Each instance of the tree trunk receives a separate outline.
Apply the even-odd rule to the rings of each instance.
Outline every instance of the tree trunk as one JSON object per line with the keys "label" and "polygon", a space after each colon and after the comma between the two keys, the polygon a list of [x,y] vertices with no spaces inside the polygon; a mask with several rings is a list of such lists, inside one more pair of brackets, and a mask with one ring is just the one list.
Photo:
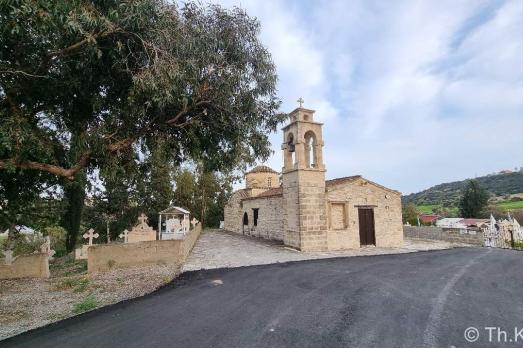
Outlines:
{"label": "tree trunk", "polygon": [[64,199],[67,205],[62,220],[62,227],[67,231],[66,240],[66,249],[68,253],[74,250],[78,237],[84,204],[85,194],[85,173],[78,173],[76,176],[74,181],[65,183],[64,188]]}

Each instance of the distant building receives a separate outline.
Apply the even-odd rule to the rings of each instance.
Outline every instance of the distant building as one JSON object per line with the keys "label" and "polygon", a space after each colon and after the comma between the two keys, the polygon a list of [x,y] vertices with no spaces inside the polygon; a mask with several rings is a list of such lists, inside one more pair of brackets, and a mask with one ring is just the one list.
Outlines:
{"label": "distant building", "polygon": [[467,227],[466,225],[461,222],[465,219],[461,218],[444,218],[437,221],[436,220],[436,225],[437,227],[450,228],[459,228],[466,229]]}
{"label": "distant building", "polygon": [[419,215],[420,222],[421,221],[425,224],[435,224],[435,222],[441,218],[441,216],[437,214],[423,213]]}
{"label": "distant building", "polygon": [[463,224],[468,227],[476,227],[480,228],[485,225],[489,223],[490,220],[488,219],[479,219],[471,218],[467,218],[465,219],[464,219],[459,223]]}

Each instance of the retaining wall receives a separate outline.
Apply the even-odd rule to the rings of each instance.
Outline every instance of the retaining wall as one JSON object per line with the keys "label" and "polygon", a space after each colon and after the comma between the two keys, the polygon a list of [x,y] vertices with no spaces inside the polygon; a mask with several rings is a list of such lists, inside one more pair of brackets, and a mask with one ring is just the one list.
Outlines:
{"label": "retaining wall", "polygon": [[94,245],[89,247],[88,256],[88,273],[108,271],[115,268],[122,268],[137,267],[158,264],[166,264],[181,265],[191,251],[201,232],[201,224],[198,224],[194,229],[189,232],[183,240],[159,240],[134,243]]}
{"label": "retaining wall", "polygon": [[49,278],[50,274],[49,269],[48,254],[44,253],[36,253],[38,254],[21,255],[16,257],[10,265],[0,262],[0,279],[30,278]]}
{"label": "retaining wall", "polygon": [[484,239],[483,232],[478,229],[467,229],[447,228],[443,228],[432,226],[404,226],[403,229],[405,238],[415,239],[438,240],[482,246],[484,245]]}

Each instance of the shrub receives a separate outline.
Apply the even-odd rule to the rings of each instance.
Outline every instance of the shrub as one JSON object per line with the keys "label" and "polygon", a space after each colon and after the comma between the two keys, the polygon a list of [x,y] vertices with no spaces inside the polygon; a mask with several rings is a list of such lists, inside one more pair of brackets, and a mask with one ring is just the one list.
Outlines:
{"label": "shrub", "polygon": [[9,244],[14,246],[13,249],[13,256],[25,255],[34,253],[36,251],[40,252],[40,247],[45,241],[43,237],[39,234],[35,232],[36,233],[32,235],[28,235],[18,234],[14,237],[14,241],[6,240],[3,244],[1,249],[6,250]]}
{"label": "shrub", "polygon": [[97,301],[94,295],[89,295],[81,302],[74,305],[73,309],[73,313],[78,314],[95,309],[98,305]]}
{"label": "shrub", "polygon": [[44,235],[50,237],[51,245],[51,249],[55,251],[55,257],[61,257],[67,254],[65,240],[66,242],[66,231],[63,227],[57,226],[52,226],[44,228]]}

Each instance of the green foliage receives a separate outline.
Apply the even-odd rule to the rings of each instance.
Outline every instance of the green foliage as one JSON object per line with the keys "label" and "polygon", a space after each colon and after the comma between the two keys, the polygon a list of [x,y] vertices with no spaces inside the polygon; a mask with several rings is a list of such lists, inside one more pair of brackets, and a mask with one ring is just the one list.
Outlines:
{"label": "green foliage", "polygon": [[[438,205],[457,206],[462,190],[467,186],[467,180],[441,184],[423,191],[402,197],[404,203],[412,202],[417,205]],[[496,196],[501,196],[520,193],[523,193],[523,172],[514,172],[514,173],[491,175],[477,178],[475,180],[490,193]]]}
{"label": "green foliage", "polygon": [[66,251],[66,235],[67,233],[65,229],[59,226],[49,226],[44,229],[44,236],[49,236],[51,243],[51,249],[55,251],[55,257],[60,257],[64,256],[67,252]]}
{"label": "green foliage", "polygon": [[81,302],[74,305],[73,309],[73,313],[78,314],[86,312],[95,309],[98,305],[98,303],[94,295],[89,295]]}
{"label": "green foliage", "polygon": [[403,223],[406,224],[407,222],[411,225],[416,226],[418,222],[418,210],[417,210],[415,205],[411,203],[408,204],[403,206],[402,213],[403,219]]}
{"label": "green foliage", "polygon": [[497,202],[496,205],[503,209],[508,210],[523,209],[523,201],[517,200],[512,201],[511,199],[511,201],[507,201]]}
{"label": "green foliage", "polygon": [[462,196],[459,203],[459,207],[461,216],[465,218],[475,218],[480,216],[484,209],[487,205],[489,196],[488,192],[483,188],[480,185],[476,180],[470,180],[466,187],[463,191]]}
{"label": "green foliage", "polygon": [[41,236],[35,233],[34,235],[25,235],[17,233],[8,239],[4,239],[0,245],[0,249],[4,250],[13,249],[13,256],[25,255],[34,253],[36,251],[40,252],[40,247],[45,241]]}
{"label": "green foliage", "polygon": [[[280,103],[276,96],[276,70],[269,53],[259,40],[259,23],[240,9],[225,10],[216,5],[174,4],[159,0],[116,1],[104,2],[58,0],[54,1],[14,0],[0,4],[1,32],[0,69],[0,111],[3,121],[0,125],[2,161],[0,167],[14,174],[15,168],[37,170],[68,178],[84,168],[90,169],[119,164],[134,157],[149,156],[161,145],[171,160],[178,163],[188,158],[201,160],[214,170],[242,167],[270,155],[268,136],[286,116],[276,113]],[[74,147],[77,155],[73,163],[64,154]]]}
{"label": "green foliage", "polygon": [[235,179],[232,175],[214,172],[206,171],[202,165],[197,165],[193,170],[186,168],[180,170],[175,176],[176,188],[174,192],[174,198],[173,203],[178,206],[188,209],[192,215],[208,227],[219,227],[219,222],[223,220],[223,210],[225,205],[232,193],[232,184]]}
{"label": "green foliage", "polygon": [[[268,136],[286,116],[277,112],[280,102],[276,96],[276,70],[269,53],[259,40],[260,24],[240,9],[224,10],[220,6],[189,3],[182,5],[161,0],[112,1],[60,0],[13,0],[0,2],[0,152],[0,227],[11,228],[16,224],[42,228],[56,225],[57,221],[67,230],[66,249],[73,250],[81,228],[92,227],[104,238],[108,220],[113,239],[142,212],[148,214],[154,226],[158,210],[165,208],[174,196],[172,170],[184,163],[195,161],[205,166],[205,173],[228,173],[267,158],[271,152]],[[227,196],[228,185],[223,193],[214,187],[223,183],[221,178],[204,179],[204,174],[198,182],[192,202],[204,221],[211,219],[213,225],[220,217],[219,206]],[[93,195],[93,205],[83,209],[86,190],[96,191],[100,183],[91,177],[99,174],[103,189]],[[49,204],[48,188],[62,186],[57,191],[63,194],[62,204]],[[38,210],[40,206],[54,208]],[[46,212],[38,217],[36,212]]]}

